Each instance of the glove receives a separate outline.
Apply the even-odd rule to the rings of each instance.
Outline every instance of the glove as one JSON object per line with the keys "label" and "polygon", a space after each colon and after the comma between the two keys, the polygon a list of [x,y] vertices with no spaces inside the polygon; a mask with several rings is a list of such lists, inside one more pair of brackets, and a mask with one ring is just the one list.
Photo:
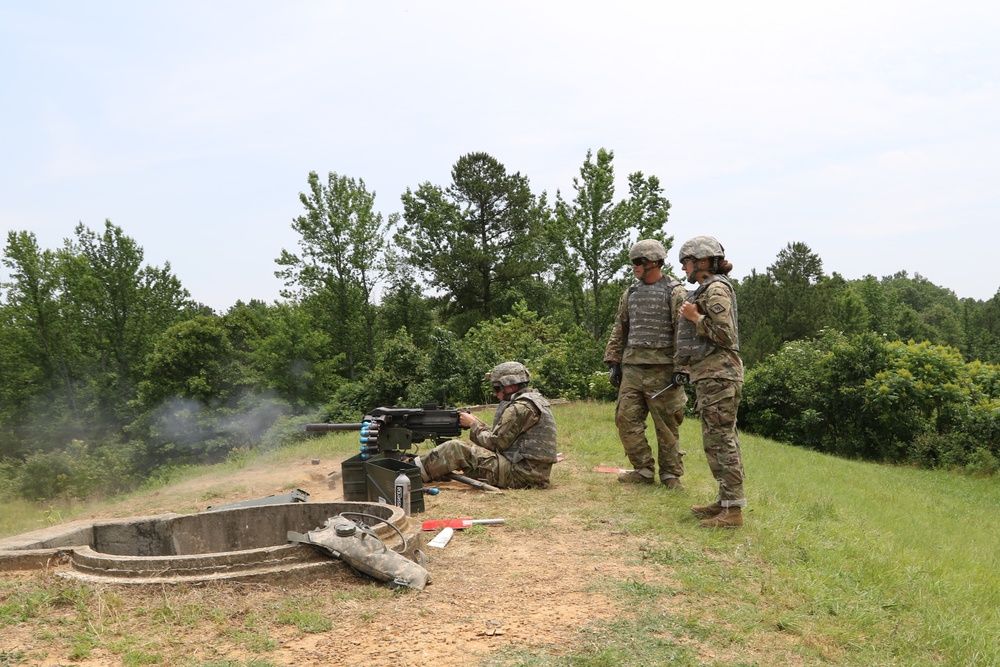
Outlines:
{"label": "glove", "polygon": [[609,380],[611,385],[616,388],[619,388],[621,384],[623,376],[622,370],[620,364],[616,363],[609,364]]}
{"label": "glove", "polygon": [[684,372],[674,372],[671,379],[674,386],[682,386],[688,384],[690,381],[690,377],[688,373]]}

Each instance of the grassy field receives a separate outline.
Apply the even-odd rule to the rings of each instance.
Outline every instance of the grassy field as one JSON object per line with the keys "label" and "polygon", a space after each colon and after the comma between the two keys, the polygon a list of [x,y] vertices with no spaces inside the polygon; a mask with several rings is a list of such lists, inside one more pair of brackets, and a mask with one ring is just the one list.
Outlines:
{"label": "grassy field", "polygon": [[[697,422],[689,420],[682,429],[688,491],[677,495],[659,487],[623,488],[590,471],[595,465],[627,465],[612,427],[612,405],[584,403],[556,406],[561,448],[566,457],[552,490],[519,496],[520,501],[544,503],[544,507],[526,509],[518,529],[545,531],[552,516],[602,531],[610,515],[617,530],[645,537],[642,554],[621,554],[622,559],[639,558],[669,572],[674,588],[629,580],[607,584],[632,613],[618,620],[597,622],[585,630],[587,641],[532,651],[502,650],[471,664],[535,667],[591,667],[623,665],[1000,665],[1000,546],[998,481],[848,461],[745,435],[742,439],[750,507],[742,530],[714,531],[697,528],[686,508],[713,498],[714,488],[701,448]],[[0,580],[0,628],[37,624],[40,633],[53,632],[46,619],[46,604],[84,611],[59,615],[66,636],[88,635],[87,599],[95,595],[49,580],[16,581]],[[70,517],[84,508],[16,504],[0,507],[5,535]],[[244,467],[318,455],[315,441],[190,474],[237,478]],[[121,649],[122,664],[186,664],[225,667],[273,665],[264,649],[252,661],[180,663],[148,651],[149,660],[129,662],[127,649]],[[346,435],[323,438],[323,457],[346,456],[354,449],[354,440]],[[682,593],[692,600],[687,608],[667,612],[656,603]],[[753,649],[762,633],[787,645],[772,654]],[[0,650],[0,666],[27,664],[25,654]],[[142,494],[114,502],[142,507]],[[704,648],[696,652],[687,648],[692,641]],[[385,603],[378,594],[367,605]]]}

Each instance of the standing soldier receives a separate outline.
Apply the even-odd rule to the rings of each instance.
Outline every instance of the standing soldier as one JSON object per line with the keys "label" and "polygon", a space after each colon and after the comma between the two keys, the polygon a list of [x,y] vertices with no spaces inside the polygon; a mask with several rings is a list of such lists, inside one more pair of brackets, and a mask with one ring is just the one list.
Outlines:
{"label": "standing soldier", "polygon": [[641,240],[632,246],[629,254],[636,280],[622,295],[613,330],[605,351],[604,360],[609,366],[611,384],[619,389],[615,417],[620,439],[634,470],[619,475],[618,481],[624,483],[655,484],[654,461],[645,433],[647,415],[652,414],[658,446],[659,479],[668,489],[684,490],[681,480],[684,471],[678,438],[687,398],[683,386],[672,384],[675,337],[678,311],[687,293],[681,282],[661,273],[667,251],[657,240]]}
{"label": "standing soldier", "polygon": [[712,473],[719,485],[718,499],[712,504],[692,507],[691,511],[703,520],[699,523],[705,527],[738,527],[743,525],[742,509],[747,503],[743,490],[744,470],[736,423],[744,376],[742,360],[739,355],[737,306],[734,289],[727,277],[734,266],[725,259],[725,249],[714,237],[697,236],[684,243],[679,252],[679,258],[688,281],[699,285],[680,307],[676,359],[678,367],[688,372],[696,394],[696,409],[701,419],[704,450]]}

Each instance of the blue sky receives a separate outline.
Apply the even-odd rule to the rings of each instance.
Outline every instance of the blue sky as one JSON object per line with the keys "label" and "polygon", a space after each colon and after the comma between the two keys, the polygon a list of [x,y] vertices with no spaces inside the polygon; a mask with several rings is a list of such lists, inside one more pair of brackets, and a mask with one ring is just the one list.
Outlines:
{"label": "blue sky", "polygon": [[629,172],[658,176],[672,205],[669,228],[678,245],[691,235],[714,234],[725,246],[738,278],[766,268],[788,242],[803,241],[823,259],[824,270],[851,279],[906,270],[966,297],[988,300],[1000,289],[1000,271],[993,256],[1000,243],[1000,4],[985,2],[534,2],[190,2],[0,2],[0,231],[31,230],[45,248],[58,248],[79,222],[99,231],[108,218],[144,247],[148,265],[169,265],[195,299],[220,311],[248,299],[276,300],[281,286],[274,261],[282,249],[298,250],[291,220],[302,212],[298,197],[311,170],[363,179],[384,216],[401,211],[400,194],[425,182],[447,186],[451,167],[462,154],[481,150],[529,178],[534,191],[573,198],[572,184],[589,148],[614,150],[619,197],[626,196]]}

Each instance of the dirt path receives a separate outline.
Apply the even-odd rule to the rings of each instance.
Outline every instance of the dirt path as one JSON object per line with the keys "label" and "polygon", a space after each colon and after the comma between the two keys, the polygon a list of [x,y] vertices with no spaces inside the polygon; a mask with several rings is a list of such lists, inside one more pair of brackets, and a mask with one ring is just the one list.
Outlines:
{"label": "dirt path", "polygon": [[[456,482],[440,484],[441,494],[425,497],[426,511],[420,518],[505,518],[505,524],[457,532],[445,549],[428,549],[428,567],[434,580],[424,591],[390,592],[345,570],[328,579],[295,585],[248,584],[100,590],[87,612],[96,634],[145,633],[150,652],[161,657],[161,664],[255,659],[278,665],[314,666],[347,665],[354,667],[405,665],[463,666],[477,664],[482,656],[508,649],[578,650],[583,628],[622,615],[609,583],[633,580],[674,587],[667,573],[637,558],[644,540],[615,531],[613,525],[587,526],[545,508],[573,501],[567,480],[581,472],[561,464],[554,474],[554,488],[546,491],[507,491],[500,495],[486,494]],[[226,479],[205,478],[179,484],[128,503],[104,509],[93,519],[194,511],[218,505],[301,489],[310,494],[310,503],[342,500],[342,483],[330,489],[329,474],[339,472],[339,461],[314,463],[308,460],[248,469]],[[73,641],[56,631],[47,623],[21,623],[4,628],[0,649],[26,651],[38,661],[23,664],[99,666],[124,664],[121,657],[97,646],[86,659],[69,660],[67,644]],[[332,621],[332,629],[312,634],[275,618],[276,610],[300,609],[317,612]],[[213,610],[207,619],[184,622],[185,610]],[[270,637],[263,649],[255,649],[254,636]]]}

